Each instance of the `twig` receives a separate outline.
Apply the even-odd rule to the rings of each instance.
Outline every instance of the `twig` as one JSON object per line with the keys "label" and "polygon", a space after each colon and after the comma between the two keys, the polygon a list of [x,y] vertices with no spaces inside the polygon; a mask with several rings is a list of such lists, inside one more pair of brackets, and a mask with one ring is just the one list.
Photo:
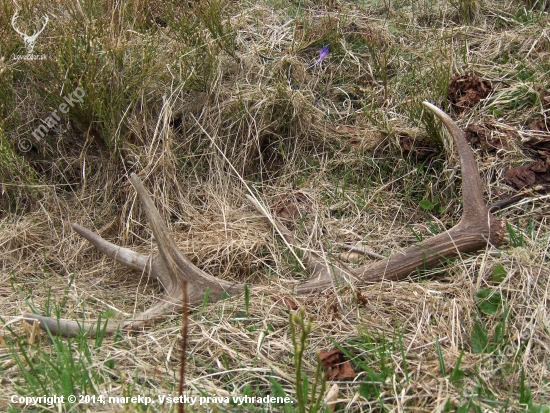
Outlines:
{"label": "twig", "polygon": [[345,249],[351,252],[355,252],[377,259],[384,259],[388,257],[386,257],[369,250],[348,244],[344,243],[335,243],[335,245],[343,249]]}
{"label": "twig", "polygon": [[[182,322],[182,345],[180,361],[179,386],[178,394],[183,400],[183,391],[185,380],[185,367],[186,357],[187,337],[188,315],[188,304],[187,285],[187,281],[182,281],[183,299]],[[185,403],[178,403],[178,413],[185,413]]]}
{"label": "twig", "polygon": [[506,207],[514,204],[518,202],[527,197],[532,196],[534,191],[542,191],[550,189],[550,184],[542,184],[538,185],[531,189],[525,190],[511,197],[501,200],[489,205],[489,209],[492,213],[498,209],[502,209]]}

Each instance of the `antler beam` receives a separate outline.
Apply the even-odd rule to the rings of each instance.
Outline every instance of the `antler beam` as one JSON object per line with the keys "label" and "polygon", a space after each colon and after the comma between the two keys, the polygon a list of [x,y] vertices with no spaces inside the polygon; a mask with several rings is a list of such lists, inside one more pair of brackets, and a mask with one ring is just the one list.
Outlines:
{"label": "antler beam", "polygon": [[[505,230],[505,220],[492,215],[483,200],[482,186],[478,168],[463,132],[448,115],[432,104],[424,101],[423,105],[440,119],[454,139],[459,153],[462,173],[462,187],[463,213],[461,221],[451,229],[447,231],[366,267],[351,270],[342,265],[329,262],[313,252],[306,252],[307,267],[311,278],[297,287],[297,293],[312,293],[331,287],[336,282],[357,284],[391,280],[395,281],[406,279],[419,269],[432,267],[447,259],[486,248],[488,244],[499,246],[503,241]],[[244,285],[229,283],[207,274],[195,266],[180,252],[163,221],[150,196],[137,176],[132,174],[130,179],[138,194],[158,244],[158,253],[148,257],[110,243],[81,226],[73,224],[73,229],[109,257],[124,265],[151,275],[159,280],[165,291],[159,303],[129,320],[113,323],[106,328],[109,334],[119,329],[134,329],[162,315],[180,310],[182,303],[181,282],[187,281],[190,304],[200,303],[208,288],[213,299],[220,299],[224,293],[229,295],[240,294],[244,289]],[[54,334],[74,336],[82,332],[86,334],[95,333],[96,325],[55,319],[27,313],[25,318],[38,320],[41,329],[48,329]],[[268,216],[266,211],[253,197],[247,196],[249,200],[275,227],[278,233],[291,245],[301,248],[296,239],[276,218]]]}

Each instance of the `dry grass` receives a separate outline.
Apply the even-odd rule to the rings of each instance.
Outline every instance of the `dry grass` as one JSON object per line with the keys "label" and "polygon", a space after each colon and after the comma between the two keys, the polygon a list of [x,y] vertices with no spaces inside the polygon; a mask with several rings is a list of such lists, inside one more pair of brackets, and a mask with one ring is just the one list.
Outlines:
{"label": "dry grass", "polygon": [[[124,4],[84,2],[69,5],[60,0],[43,6],[28,1],[21,8],[55,16],[35,47],[49,58],[44,62],[13,61],[12,53],[24,53],[21,38],[10,27],[13,6],[2,4],[0,36],[7,41],[0,49],[1,136],[0,311],[4,346],[0,346],[1,410],[25,408],[8,402],[11,394],[32,392],[13,356],[26,348],[39,371],[42,354],[59,355],[47,335],[36,338],[18,321],[29,309],[60,314],[62,318],[96,320],[100,314],[121,320],[153,303],[160,292],[157,284],[111,262],[71,231],[70,222],[82,224],[111,241],[147,253],[156,247],[127,175],[136,171],[153,195],[182,251],[208,274],[243,283],[271,285],[278,295],[252,290],[247,314],[244,296],[193,308],[190,315],[186,382],[189,395],[232,396],[273,394],[273,376],[293,398],[296,387],[288,317],[295,302],[305,307],[313,322],[303,369],[312,379],[317,362],[314,354],[340,346],[351,356],[357,378],[338,382],[338,409],[356,411],[453,411],[469,402],[475,411],[516,411],[550,402],[548,353],[550,349],[548,195],[542,194],[501,212],[523,238],[501,248],[464,256],[408,282],[383,283],[307,297],[295,297],[291,288],[305,275],[266,222],[244,201],[245,180],[274,211],[289,199],[307,200],[302,223],[291,228],[308,248],[338,253],[337,243],[361,243],[386,256],[424,238],[457,222],[461,209],[458,161],[436,124],[420,110],[424,98],[450,111],[461,127],[488,122],[508,146],[495,152],[475,151],[489,203],[516,193],[504,180],[504,171],[539,156],[521,143],[548,134],[529,128],[534,119],[549,120],[549,16],[520,2],[491,1],[349,2],[198,2],[192,7],[175,1],[156,6],[136,0]],[[110,396],[176,394],[181,332],[180,317],[175,315],[139,334],[122,334],[104,339],[85,365],[102,375],[93,392]],[[492,94],[460,114],[447,100],[447,89],[454,74],[474,73],[491,82]],[[490,351],[476,352],[473,344],[479,310],[474,297],[482,287],[499,291],[506,305],[494,315],[481,317],[490,342],[504,322],[505,331]],[[25,153],[18,144],[78,85],[86,91],[86,102],[73,108],[49,134]],[[93,405],[76,409],[95,411],[175,411],[175,406]],[[418,201],[437,199],[442,210],[423,211]],[[209,404],[195,411],[239,411],[236,407]],[[497,284],[490,280],[498,263],[506,269],[506,278]],[[328,58],[313,67],[322,45],[332,48]],[[462,382],[450,378],[462,353]],[[422,163],[421,148],[434,155]],[[530,397],[520,385],[523,370]],[[10,351],[18,336],[23,347]],[[369,260],[357,255],[351,266]],[[413,143],[412,151],[404,147],[404,138]],[[442,372],[436,341],[445,366]]]}

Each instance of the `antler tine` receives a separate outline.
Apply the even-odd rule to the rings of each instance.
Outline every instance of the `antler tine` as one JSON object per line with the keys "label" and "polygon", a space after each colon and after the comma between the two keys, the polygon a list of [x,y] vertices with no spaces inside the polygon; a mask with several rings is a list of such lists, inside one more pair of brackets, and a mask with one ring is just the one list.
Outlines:
{"label": "antler tine", "polygon": [[436,106],[428,102],[423,102],[423,105],[438,117],[445,126],[456,143],[460,159],[462,180],[463,216],[466,217],[477,214],[488,214],[488,208],[483,199],[483,192],[479,170],[472,151],[469,146],[464,133],[448,115]]}
{"label": "antler tine", "polygon": [[102,252],[102,253],[120,263],[138,271],[145,271],[151,259],[151,257],[137,253],[127,248],[121,247],[111,243],[86,228],[74,223],[71,226],[75,232],[87,240]]}
{"label": "antler tine", "polygon": [[[174,240],[170,235],[168,229],[164,223],[148,192],[144,187],[141,181],[133,172],[130,176],[130,180],[138,195],[147,217],[159,249],[159,256],[163,261],[168,270],[168,274],[163,274],[168,277],[168,283],[175,283],[178,277],[177,262],[185,259],[180,252]],[[183,274],[183,279],[185,279],[185,274]]]}
{"label": "antler tine", "polygon": [[[181,309],[183,298],[181,292],[173,290],[166,292],[160,300],[160,302],[141,313],[135,315],[132,319],[128,320],[109,322],[105,330],[105,334],[112,334],[119,330],[135,330],[149,321],[153,320],[163,315],[177,312]],[[28,313],[23,315],[25,319],[37,321],[42,330],[49,331],[54,335],[59,335],[67,337],[76,337],[79,333],[89,337],[96,334],[98,330],[102,330],[103,326],[95,324],[64,320]]]}
{"label": "antler tine", "polygon": [[191,263],[179,250],[176,245],[153,202],[149,194],[138,177],[132,173],[130,179],[137,192],[146,213],[159,249],[159,257],[161,257],[172,278],[188,282],[189,303],[193,304],[201,301],[208,288],[211,298],[220,298],[224,292],[230,294],[244,292],[244,285],[231,283],[216,278],[204,272]]}
{"label": "antler tine", "polygon": [[[82,332],[85,335],[91,335],[96,333],[97,327],[95,324],[85,323],[79,323],[74,321],[60,320],[50,317],[27,313],[22,317],[28,321],[37,321],[41,330],[48,331],[53,335],[56,335],[68,337],[75,337]],[[118,323],[117,326],[109,325],[106,329],[106,334],[112,334],[119,327]]]}

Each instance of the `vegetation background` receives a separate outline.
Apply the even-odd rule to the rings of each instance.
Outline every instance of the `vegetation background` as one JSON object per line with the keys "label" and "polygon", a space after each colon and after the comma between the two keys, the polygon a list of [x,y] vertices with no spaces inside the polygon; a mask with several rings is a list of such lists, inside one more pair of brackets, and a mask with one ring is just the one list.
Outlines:
{"label": "vegetation background", "polygon": [[[75,320],[123,319],[156,301],[161,291],[157,284],[108,260],[71,230],[70,223],[79,223],[115,243],[149,254],[156,246],[127,175],[135,171],[150,190],[181,250],[199,267],[222,279],[273,286],[278,295],[253,292],[191,309],[188,329],[186,394],[197,396],[288,395],[294,402],[285,406],[214,404],[187,407],[191,411],[550,411],[549,210],[550,121],[550,49],[549,2],[540,0],[232,1],[65,1],[3,0],[0,4],[0,389],[1,411],[176,411],[176,405],[108,404],[94,403],[30,406],[10,402],[11,395],[153,396],[178,393],[182,316],[171,316],[137,334],[122,332],[111,337],[65,339],[49,336],[20,321],[28,311]],[[323,249],[354,266],[370,260],[366,255],[339,249],[343,242],[386,256],[452,226],[461,217],[460,174],[457,157],[438,123],[422,109],[423,99],[440,106],[466,131],[478,160],[488,204],[527,190],[528,198],[499,212],[509,220],[506,246],[460,257],[402,283],[385,282],[307,297],[293,296],[292,286],[305,276],[298,262],[244,198],[245,181],[311,250]],[[79,86],[86,94],[41,140],[30,134]],[[17,11],[19,29],[33,34],[45,14],[50,18],[33,51],[45,60],[16,60],[13,55],[26,55],[24,39],[12,28],[12,18]],[[318,352],[325,366],[327,395],[321,385]]]}

